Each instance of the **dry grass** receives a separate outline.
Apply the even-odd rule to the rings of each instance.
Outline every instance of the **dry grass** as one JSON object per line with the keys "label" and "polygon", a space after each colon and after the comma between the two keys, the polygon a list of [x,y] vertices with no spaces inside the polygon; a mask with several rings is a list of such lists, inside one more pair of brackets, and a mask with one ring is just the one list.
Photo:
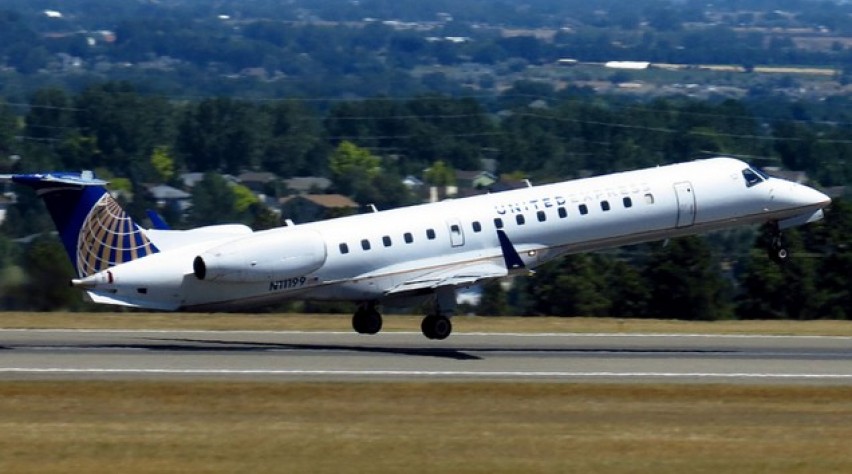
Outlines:
{"label": "dry grass", "polygon": [[717,386],[658,386],[484,383],[392,383],[64,382],[9,382],[0,385],[0,472],[312,472],[425,472],[482,473],[551,472],[652,473],[803,473],[852,472],[852,388]]}
{"label": "dry grass", "polygon": [[[0,328],[147,329],[252,330],[326,330],[351,331],[350,317],[345,315],[190,313],[53,313],[0,312]],[[852,321],[740,321],[694,322],[671,320],[596,318],[568,318],[546,317],[529,318],[513,317],[483,317],[462,316],[455,318],[455,330],[462,332],[559,332],[599,333],[614,332],[637,333],[675,333],[814,335],[852,336]],[[421,317],[391,315],[385,318],[384,330],[399,331],[419,331]]]}

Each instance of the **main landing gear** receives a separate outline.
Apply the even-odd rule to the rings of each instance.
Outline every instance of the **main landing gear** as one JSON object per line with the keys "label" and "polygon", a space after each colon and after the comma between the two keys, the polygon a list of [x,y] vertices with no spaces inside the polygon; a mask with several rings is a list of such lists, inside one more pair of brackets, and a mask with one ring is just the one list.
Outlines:
{"label": "main landing gear", "polygon": [[450,319],[454,313],[456,308],[456,296],[455,289],[451,287],[441,287],[436,290],[435,297],[434,312],[428,315],[422,320],[421,327],[421,331],[427,338],[435,340],[442,340],[447,338],[452,332],[452,323]]}
{"label": "main landing gear", "polygon": [[[452,323],[450,319],[456,308],[456,296],[454,288],[439,288],[435,294],[434,311],[425,317],[421,323],[421,331],[428,339],[439,340],[446,339],[452,332]],[[382,329],[382,317],[377,308],[377,301],[361,303],[352,318],[352,328],[360,334],[376,334]]]}
{"label": "main landing gear", "polygon": [[421,331],[427,338],[435,340],[442,340],[447,338],[452,332],[452,323],[448,316],[440,315],[428,315],[422,320],[421,327]]}
{"label": "main landing gear", "polygon": [[777,223],[770,223],[767,228],[769,244],[767,250],[769,258],[779,264],[785,263],[789,258],[789,251],[784,241],[782,233]]}
{"label": "main landing gear", "polygon": [[376,307],[376,302],[361,303],[352,318],[352,326],[355,331],[361,334],[376,334],[381,330],[383,322],[382,317]]}

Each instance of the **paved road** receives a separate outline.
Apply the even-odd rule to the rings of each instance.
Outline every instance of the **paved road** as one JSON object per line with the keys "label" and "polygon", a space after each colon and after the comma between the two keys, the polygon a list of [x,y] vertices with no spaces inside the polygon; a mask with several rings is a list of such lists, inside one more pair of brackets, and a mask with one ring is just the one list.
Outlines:
{"label": "paved road", "polygon": [[331,332],[42,330],[0,330],[0,380],[25,379],[181,379],[370,381],[375,380],[452,380],[685,382],[786,383],[852,385],[852,337],[818,337],[662,335],[455,333],[446,341],[428,341],[419,333],[388,332],[373,336]]}

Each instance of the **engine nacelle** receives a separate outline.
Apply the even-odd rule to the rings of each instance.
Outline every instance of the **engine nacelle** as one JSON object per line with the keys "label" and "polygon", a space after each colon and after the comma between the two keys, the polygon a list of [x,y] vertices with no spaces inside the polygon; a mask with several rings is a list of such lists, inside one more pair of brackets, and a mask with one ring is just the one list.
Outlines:
{"label": "engine nacelle", "polygon": [[295,228],[263,233],[235,240],[206,251],[196,257],[193,262],[194,275],[201,281],[252,282],[267,280],[277,280],[289,277],[298,276],[315,271],[323,265],[327,256],[325,243],[317,232]]}

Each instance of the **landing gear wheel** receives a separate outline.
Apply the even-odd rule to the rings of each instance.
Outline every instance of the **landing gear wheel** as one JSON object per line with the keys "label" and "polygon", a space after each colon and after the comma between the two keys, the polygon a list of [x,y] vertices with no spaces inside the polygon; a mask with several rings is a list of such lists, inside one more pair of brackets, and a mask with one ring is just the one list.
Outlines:
{"label": "landing gear wheel", "polygon": [[779,247],[781,248],[773,249],[771,259],[777,263],[783,263],[787,261],[789,256],[788,250],[783,247]]}
{"label": "landing gear wheel", "polygon": [[359,308],[353,316],[352,321],[352,326],[354,330],[360,334],[376,334],[381,330],[383,323],[381,314],[372,306]]}
{"label": "landing gear wheel", "polygon": [[427,338],[435,340],[442,340],[447,338],[452,332],[452,323],[448,317],[439,315],[429,315],[422,320],[421,327],[422,332]]}
{"label": "landing gear wheel", "polygon": [[783,241],[782,234],[781,236],[780,232],[772,236],[768,251],[768,255],[770,259],[779,264],[786,262],[789,257],[789,252]]}

